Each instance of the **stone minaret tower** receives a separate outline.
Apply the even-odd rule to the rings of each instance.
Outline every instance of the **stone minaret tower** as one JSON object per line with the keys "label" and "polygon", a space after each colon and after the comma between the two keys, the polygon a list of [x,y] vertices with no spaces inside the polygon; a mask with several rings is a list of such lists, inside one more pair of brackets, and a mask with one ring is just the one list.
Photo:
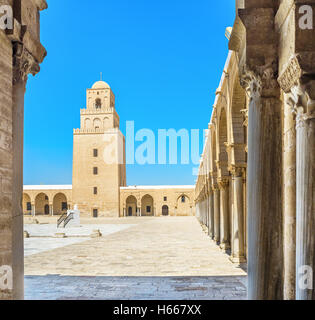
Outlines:
{"label": "stone minaret tower", "polygon": [[115,109],[115,97],[111,89],[108,84],[102,81],[97,81],[92,88],[87,90],[87,105],[86,109],[81,109],[81,129],[74,129],[73,158],[73,204],[77,204],[79,209],[83,215],[98,217],[119,217],[119,197],[120,187],[126,185],[125,148],[125,138],[119,128],[119,117]]}

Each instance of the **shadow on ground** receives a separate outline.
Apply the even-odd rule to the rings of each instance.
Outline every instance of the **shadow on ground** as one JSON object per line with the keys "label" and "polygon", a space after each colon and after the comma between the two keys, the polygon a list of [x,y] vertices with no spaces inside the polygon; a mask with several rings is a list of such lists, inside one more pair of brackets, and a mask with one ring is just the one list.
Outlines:
{"label": "shadow on ground", "polygon": [[28,300],[246,300],[246,276],[221,276],[199,277],[136,277],[70,276],[48,275],[46,276],[25,276],[25,299]]}

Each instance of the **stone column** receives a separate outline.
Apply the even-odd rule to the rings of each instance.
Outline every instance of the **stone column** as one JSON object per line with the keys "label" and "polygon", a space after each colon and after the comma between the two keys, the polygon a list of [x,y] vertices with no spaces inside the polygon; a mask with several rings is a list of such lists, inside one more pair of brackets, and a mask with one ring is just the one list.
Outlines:
{"label": "stone column", "polygon": [[210,234],[209,234],[211,239],[214,239],[214,192],[212,191],[211,190],[209,199],[210,205]]}
{"label": "stone column", "polygon": [[[296,125],[297,149],[297,160],[296,164],[297,168],[297,179],[296,190],[297,196],[296,201],[297,207],[296,216],[297,214],[296,255],[296,300],[315,300],[315,279],[314,275],[315,267],[315,82],[314,80],[302,86],[303,91],[305,91],[304,98],[307,101],[304,107],[299,105],[297,109]],[[306,287],[303,279],[304,274],[309,276],[306,282]]]}
{"label": "stone column", "polygon": [[33,203],[31,204],[32,210],[32,216],[35,217],[36,215],[36,210],[35,203]]}
{"label": "stone column", "polygon": [[[7,285],[6,288],[0,288],[0,299],[23,299],[24,295],[24,252],[23,245],[24,241],[23,232],[23,210],[22,205],[23,183],[23,139],[24,117],[24,95],[26,86],[27,74],[38,68],[33,56],[27,51],[22,43],[14,43],[13,50],[10,43],[10,60],[13,53],[13,66],[6,66],[8,73],[10,70],[14,73],[7,74],[5,78],[10,79],[10,84],[1,82],[1,85],[5,85],[8,89],[7,96],[12,98],[6,107],[6,114],[0,115],[1,119],[5,119],[7,124],[8,132],[3,132],[6,150],[1,152],[1,157],[0,166],[6,168],[6,172],[2,171],[0,175],[2,182],[2,186],[0,199],[1,217],[0,228],[2,231],[0,242],[0,246],[3,250],[0,253],[0,268],[5,268],[6,280]],[[1,277],[3,276],[3,270],[0,271]],[[1,65],[3,62],[3,57],[1,57]],[[5,109],[1,108],[0,113]],[[0,71],[4,72],[4,68]],[[10,120],[6,120],[9,116]]]}
{"label": "stone column", "polygon": [[[24,96],[27,78],[29,73],[36,74],[39,70],[39,65],[44,59],[46,52],[39,42],[39,11],[48,7],[45,0],[36,1],[32,0],[27,2],[21,1],[14,1],[14,22],[13,30],[0,30],[0,81],[1,85],[0,92],[0,118],[4,125],[1,129],[3,130],[0,149],[0,170],[0,178],[2,182],[0,188],[0,213],[1,217],[0,224],[1,233],[0,242],[0,267],[1,281],[4,271],[7,282],[6,288],[0,288],[0,299],[24,299],[24,281],[23,216],[22,200],[23,186],[23,135],[24,113]],[[24,17],[22,26],[22,12]]]}
{"label": "stone column", "polygon": [[50,203],[49,206],[49,213],[52,217],[54,215],[53,210],[53,204]]}
{"label": "stone column", "polygon": [[244,208],[243,201],[243,176],[242,169],[235,169],[233,173],[232,179],[233,185],[233,211],[232,215],[233,219],[232,223],[233,227],[233,232],[231,242],[232,249],[231,258],[232,263],[242,263],[246,262],[245,256],[244,245],[244,221],[243,206]]}
{"label": "stone column", "polygon": [[229,238],[229,188],[228,190],[229,184],[227,179],[220,179],[218,182],[220,190],[220,247],[221,249],[226,251],[230,249]]}
{"label": "stone column", "polygon": [[[315,221],[314,194],[315,146],[314,142],[315,132],[314,126],[315,110],[315,85],[314,76],[311,75],[313,63],[311,55],[295,54],[288,62],[278,80],[281,87],[285,94],[284,127],[284,143],[285,147],[284,154],[284,197],[285,214],[284,219],[285,223],[284,236],[285,269],[284,276],[285,280],[284,287],[284,298],[294,300],[296,295],[297,300],[315,299],[314,291],[309,288],[314,287],[315,247],[314,226]],[[305,278],[305,272],[310,272],[311,278],[307,278],[307,287],[303,282]],[[294,121],[293,110],[296,116],[296,121]],[[296,263],[294,266],[294,258],[296,254]]]}
{"label": "stone column", "polygon": [[294,97],[290,94],[285,94],[284,105],[284,127],[283,129],[284,133],[283,168],[283,180],[284,216],[284,298],[286,300],[295,300],[296,257],[296,129],[295,118],[293,112],[294,104],[295,106]]}
{"label": "stone column", "polygon": [[214,239],[217,244],[221,243],[220,242],[220,192],[217,185],[216,184],[213,188],[214,204]]}
{"label": "stone column", "polygon": [[209,222],[210,220],[209,226],[210,224],[209,231],[209,235],[212,240],[214,237],[214,195],[213,191],[210,191],[209,200]]}
{"label": "stone column", "polygon": [[207,199],[205,194],[203,200],[202,204],[203,202],[202,208],[203,206],[202,210],[203,208],[203,223],[206,228],[207,224]]}
{"label": "stone column", "polygon": [[201,224],[203,224],[203,220],[204,218],[203,213],[204,215],[203,208],[203,197],[202,195],[200,202],[200,207],[199,205],[200,209],[200,220]]}
{"label": "stone column", "polygon": [[206,224],[208,232],[209,235],[209,198],[208,191],[205,199],[206,206],[205,204],[206,210],[206,214],[205,212],[206,218]]}
{"label": "stone column", "polygon": [[12,218],[11,222],[12,234],[12,252],[13,286],[13,299],[23,299],[24,295],[24,248],[23,225],[23,210],[21,206],[23,189],[23,142],[24,120],[24,97],[26,85],[26,82],[28,71],[23,69],[23,64],[31,63],[32,57],[24,48],[22,44],[16,44],[14,47],[14,71],[13,88],[12,123],[12,148],[13,170],[12,185],[13,195],[11,204],[12,206]]}
{"label": "stone column", "polygon": [[201,218],[200,221],[202,225],[204,222],[204,217],[203,202],[203,195],[200,202],[200,216]]}
{"label": "stone column", "polygon": [[271,61],[265,66],[257,67],[255,72],[248,71],[242,81],[246,81],[250,98],[248,120],[248,166],[247,170],[248,186],[247,198],[248,214],[248,296],[250,300],[283,300],[283,236],[282,231],[283,227],[282,210],[282,134],[280,90],[279,86],[275,78],[277,63]]}
{"label": "stone column", "polygon": [[207,209],[208,211],[207,204],[207,197],[205,193],[203,203],[203,214],[204,220],[203,218],[204,222],[203,222],[205,226],[206,228],[207,226]]}

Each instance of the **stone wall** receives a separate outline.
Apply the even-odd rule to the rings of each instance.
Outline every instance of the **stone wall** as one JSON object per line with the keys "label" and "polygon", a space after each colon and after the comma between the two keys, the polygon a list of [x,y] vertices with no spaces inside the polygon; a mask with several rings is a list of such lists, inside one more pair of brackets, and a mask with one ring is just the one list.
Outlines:
{"label": "stone wall", "polygon": [[[121,205],[120,210],[120,216],[128,216],[129,207],[133,207],[132,215],[137,216],[163,216],[163,208],[167,206],[168,211],[164,211],[164,215],[168,212],[167,216],[190,216],[195,214],[194,195],[194,186],[136,186],[134,187],[123,187],[120,191],[120,201]],[[152,211],[147,213],[146,210],[146,206],[152,206]],[[135,215],[135,209],[137,210]]]}
{"label": "stone wall", "polygon": [[39,11],[48,7],[45,0],[19,0],[9,1],[1,0],[0,5],[8,5],[12,7],[14,18],[13,29],[0,30],[0,159],[0,274],[1,280],[0,299],[23,299],[24,272],[23,259],[23,220],[22,199],[23,177],[23,129],[24,107],[24,95],[28,73],[36,74],[39,70],[39,65],[47,53],[40,43],[39,34]]}

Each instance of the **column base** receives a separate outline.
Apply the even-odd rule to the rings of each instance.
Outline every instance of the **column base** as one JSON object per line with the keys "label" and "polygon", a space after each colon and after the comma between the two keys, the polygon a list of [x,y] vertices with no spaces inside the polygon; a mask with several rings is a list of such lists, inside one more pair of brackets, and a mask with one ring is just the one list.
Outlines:
{"label": "column base", "polygon": [[231,248],[229,244],[227,243],[221,243],[220,245],[220,249],[226,252],[230,250]]}
{"label": "column base", "polygon": [[238,257],[234,256],[236,257],[229,257],[229,260],[234,264],[243,264],[247,262],[245,258],[246,257]]}

